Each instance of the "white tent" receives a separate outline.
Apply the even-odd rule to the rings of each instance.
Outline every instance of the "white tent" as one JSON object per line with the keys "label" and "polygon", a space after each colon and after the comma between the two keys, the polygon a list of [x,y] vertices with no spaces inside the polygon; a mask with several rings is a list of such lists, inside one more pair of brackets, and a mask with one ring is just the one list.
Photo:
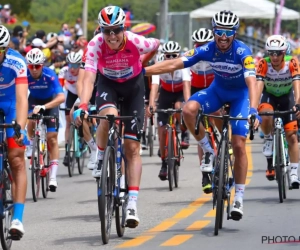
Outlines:
{"label": "white tent", "polygon": [[[256,18],[263,19],[273,19],[275,15],[275,7],[275,3],[267,0],[220,0],[208,5],[190,12],[190,18],[197,18],[201,19],[208,18],[212,18],[215,13],[219,11],[225,10],[229,10],[235,13],[239,18],[246,19],[252,19]],[[300,15],[299,12],[283,7],[281,15],[281,20],[291,20],[300,19]],[[276,7],[281,8],[278,4]]]}

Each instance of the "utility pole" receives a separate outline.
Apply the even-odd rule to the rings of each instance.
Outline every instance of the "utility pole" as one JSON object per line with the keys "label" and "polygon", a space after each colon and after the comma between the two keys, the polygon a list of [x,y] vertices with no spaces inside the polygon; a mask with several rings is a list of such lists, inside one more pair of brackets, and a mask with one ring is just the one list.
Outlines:
{"label": "utility pole", "polygon": [[83,35],[87,38],[87,29],[88,13],[88,0],[83,0],[83,5],[82,20]]}
{"label": "utility pole", "polygon": [[166,42],[168,39],[168,0],[160,0],[160,39],[164,39]]}

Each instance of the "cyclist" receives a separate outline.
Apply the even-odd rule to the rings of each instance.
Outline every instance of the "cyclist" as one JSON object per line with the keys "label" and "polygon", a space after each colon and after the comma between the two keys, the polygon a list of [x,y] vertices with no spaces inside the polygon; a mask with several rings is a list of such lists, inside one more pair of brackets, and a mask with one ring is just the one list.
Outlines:
{"label": "cyclist", "polygon": [[27,98],[28,92],[28,86],[27,73],[25,59],[16,51],[8,47],[10,40],[10,34],[6,27],[0,25],[0,60],[1,66],[0,70],[1,78],[0,87],[1,91],[0,108],[4,111],[5,119],[5,123],[10,123],[16,119],[18,124],[21,126],[21,138],[18,139],[14,138],[14,133],[13,129],[6,129],[6,134],[8,150],[8,161],[12,171],[13,207],[13,212],[11,225],[9,229],[9,232],[13,239],[20,239],[25,233],[23,225],[23,215],[27,186],[27,181],[24,155],[25,147],[23,142],[26,137],[25,127],[27,118],[28,104]]}
{"label": "cyclist", "polygon": [[[57,115],[59,118],[59,105],[65,101],[64,93],[57,76],[54,71],[44,66],[45,57],[42,51],[35,47],[26,54],[26,58],[28,70],[28,75],[29,89],[30,93],[28,98],[29,108],[29,113],[36,114],[40,112],[47,116],[52,116]],[[57,182],[56,178],[59,162],[58,130],[56,128],[56,122],[54,119],[45,121],[47,128],[47,142],[49,146],[50,160],[51,172],[49,184],[49,188],[51,192],[55,192],[57,187]],[[26,154],[28,158],[32,156],[32,149],[33,143],[35,122],[29,119],[27,126],[27,130],[30,142],[30,146],[27,149]]]}
{"label": "cyclist", "polygon": [[[174,103],[175,109],[180,109],[183,101],[187,101],[190,96],[190,82],[191,78],[189,69],[181,69],[174,71],[169,71],[172,73],[166,73],[152,76],[152,87],[150,92],[150,96],[149,107],[155,107],[155,98],[157,94],[160,83],[161,85],[160,94],[158,100],[158,109],[165,109],[172,108],[172,104]],[[167,179],[168,172],[166,157],[165,152],[166,130],[166,125],[168,122],[168,114],[159,113],[157,121],[159,126],[158,129],[159,140],[160,150],[160,155],[162,163],[160,171],[158,177],[163,181]],[[181,46],[178,43],[173,41],[169,41],[163,45],[164,60],[169,60],[180,57]],[[180,114],[176,114],[177,121],[180,121]],[[148,115],[151,116],[150,111],[148,107]],[[186,133],[183,130],[182,133]]]}
{"label": "cyclist", "polygon": [[[200,61],[194,65],[190,68],[192,76],[191,79],[191,93],[192,95],[201,90],[205,89],[210,86],[214,79],[214,75],[213,70],[209,63],[204,61]],[[202,190],[206,193],[212,193],[211,181],[209,175],[212,171],[211,164],[208,167],[205,163],[205,156],[207,156],[207,160],[209,160],[210,153],[203,154],[202,148],[198,144],[198,154],[200,162],[200,169],[202,172]],[[194,48],[202,46],[214,40],[214,36],[212,30],[204,28],[199,29],[194,31],[191,38],[194,43]],[[217,120],[212,122],[216,124],[220,132],[222,128],[222,121],[220,125],[220,120],[216,119]],[[215,115],[220,115],[220,113],[216,111]]]}
{"label": "cyclist", "polygon": [[[211,113],[217,111],[221,106],[228,102],[231,106],[230,115],[234,117],[246,117],[250,114],[257,118],[254,125],[255,129],[259,124],[259,117],[257,113],[258,99],[257,87],[254,64],[250,49],[243,43],[235,39],[236,32],[239,26],[239,18],[233,13],[229,11],[222,11],[215,14],[212,20],[213,31],[215,41],[191,50],[183,57],[177,59],[165,61],[146,68],[144,71],[146,75],[161,74],[179,69],[190,67],[200,61],[205,61],[209,62],[213,69],[215,76],[213,83],[206,89],[194,94],[184,106],[183,109],[184,121],[189,130],[194,136],[199,143],[205,153],[210,151],[211,155],[205,163],[208,165],[213,165],[214,152],[205,136],[204,129],[201,123],[199,135],[195,135],[195,129],[196,117],[200,106],[204,113]],[[247,121],[240,121],[236,122],[231,122],[232,132],[232,144],[235,157],[234,167],[235,187],[235,196],[231,215],[234,220],[238,220],[242,218],[243,214],[243,199],[247,169],[246,138],[249,128]]]}
{"label": "cyclist", "polygon": [[[298,59],[295,57],[285,55],[288,46],[284,37],[280,35],[273,35],[267,38],[265,48],[269,57],[261,59],[259,62],[256,74],[257,74],[257,81],[259,90],[258,95],[262,95],[259,107],[259,111],[263,112],[276,110],[283,111],[289,110],[295,106],[295,103],[299,105],[300,101],[299,90],[300,92],[300,69]],[[296,116],[294,115],[286,115],[282,117],[286,137],[288,144],[290,160],[290,177],[293,188],[299,188],[298,169],[299,155],[297,133],[298,128]],[[272,136],[273,124],[273,117],[263,116],[262,119],[261,129],[264,134],[265,142],[263,148],[263,153],[267,158],[268,166],[266,172],[266,177],[270,180],[275,180],[275,172],[272,166],[273,142]]]}
{"label": "cyclist", "polygon": [[[79,71],[82,60],[82,53],[80,52],[71,52],[67,55],[66,60],[68,64],[68,65],[65,66],[60,70],[58,78],[62,86],[64,86],[67,91],[66,105],[65,105],[67,109],[71,109],[76,101],[78,97],[77,90],[77,84]],[[70,115],[70,111],[66,109],[65,114],[66,119],[65,140],[65,155],[63,160],[63,164],[68,167],[68,157],[67,152],[69,136],[71,121]],[[96,154],[93,150],[90,156],[96,158]]]}
{"label": "cyclist", "polygon": [[[98,77],[97,86],[99,95],[96,96],[97,107],[101,116],[108,114],[118,115],[116,105],[119,96],[124,97],[124,115],[132,115],[136,109],[141,122],[144,116],[144,80],[142,72],[142,67],[140,59],[140,54],[144,54],[156,51],[159,45],[159,40],[152,38],[146,38],[128,31],[124,31],[125,15],[124,11],[120,7],[114,6],[109,6],[102,9],[99,15],[98,20],[101,27],[101,33],[97,35],[89,42],[88,46],[83,84],[85,86],[81,94],[81,102],[78,110],[74,112],[74,119],[77,125],[81,125],[80,115],[82,110],[87,111],[88,105],[92,92],[98,69],[100,73]],[[126,214],[126,223],[128,227],[133,228],[139,224],[139,219],[137,213],[137,201],[139,190],[142,166],[141,158],[139,154],[140,147],[140,143],[136,135],[136,129],[137,125],[133,121],[125,121],[124,149],[126,156],[128,167],[128,179],[129,199]],[[102,120],[97,130],[98,157],[99,163],[94,176],[100,177],[104,151],[108,137],[108,121]]]}

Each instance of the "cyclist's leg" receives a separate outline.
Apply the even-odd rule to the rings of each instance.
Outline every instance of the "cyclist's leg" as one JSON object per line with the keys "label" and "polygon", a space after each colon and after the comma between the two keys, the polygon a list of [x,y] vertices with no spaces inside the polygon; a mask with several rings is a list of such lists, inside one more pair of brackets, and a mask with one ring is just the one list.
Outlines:
{"label": "cyclist's leg", "polygon": [[[16,143],[13,137],[14,133],[13,129],[7,129],[6,133],[8,148],[8,159],[9,163],[12,173],[12,193],[14,205],[12,220],[12,224],[9,231],[16,230],[22,235],[25,233],[22,222],[23,217],[24,205],[26,196],[27,184],[27,178],[26,174],[24,153],[25,151],[25,146],[21,147]],[[15,103],[11,102],[8,107],[8,109],[4,110],[6,115],[5,120],[6,123],[10,123],[16,118],[16,114]],[[15,223],[15,219],[19,221],[19,223]]]}
{"label": "cyclist's leg", "polygon": [[209,143],[208,139],[205,135],[205,131],[201,122],[200,127],[199,134],[195,136],[195,129],[196,119],[200,106],[205,114],[209,114],[219,110],[223,103],[219,96],[217,89],[218,88],[214,82],[206,89],[198,92],[191,96],[187,103],[183,106],[183,117],[186,125],[189,130],[194,136],[197,141],[204,151],[205,155],[201,163],[201,170],[204,172],[212,172],[212,167],[214,156],[214,151]]}
{"label": "cyclist's leg", "polygon": [[[165,159],[167,157],[165,154],[166,132],[167,133],[166,129],[166,125],[168,122],[168,114],[162,113],[158,113],[157,119],[158,127],[158,132],[160,151],[160,155],[162,163],[160,171],[158,177],[162,180],[166,180],[167,178],[167,163]],[[161,88],[159,97],[158,102],[158,109],[165,109],[172,108],[172,103],[176,102],[177,95],[178,94],[167,91],[162,88]]]}
{"label": "cyclist's leg", "polygon": [[[128,186],[129,196],[126,215],[126,223],[128,227],[136,227],[139,223],[139,219],[137,213],[137,202],[140,183],[142,170],[142,162],[141,157],[139,153],[140,149],[140,143],[136,135],[136,125],[128,120],[124,122],[125,126],[124,133],[124,148],[127,162],[127,166]],[[137,114],[141,123],[138,128],[141,129],[143,125],[144,109],[144,82],[143,75],[141,74],[126,82],[123,90],[125,99],[124,100],[124,115],[133,115],[134,111],[137,111]],[[129,85],[131,88],[130,90]]]}
{"label": "cyclist's leg", "polygon": [[[32,152],[33,142],[34,134],[35,122],[31,120],[28,120],[27,125],[27,129],[28,137],[30,144],[31,145],[26,146],[26,154],[27,158],[30,158],[32,156]],[[35,105],[39,105],[36,100],[36,99],[29,95],[28,100],[28,105],[29,109],[28,113],[31,114]]]}
{"label": "cyclist's leg", "polygon": [[[97,85],[97,92],[99,93],[96,97],[97,110],[99,111],[99,116],[104,116],[108,114],[112,114],[116,116],[118,115],[117,106],[116,102],[118,98],[115,88],[120,84],[113,81],[105,77],[101,74],[99,74]],[[104,152],[108,139],[109,126],[109,122],[105,120],[101,120],[96,133],[98,150],[97,161],[99,160],[98,167],[93,170],[92,175],[94,177],[101,177],[101,170]]]}
{"label": "cyclist's leg", "polygon": [[[55,192],[57,187],[57,182],[56,177],[58,169],[59,161],[59,156],[58,135],[58,131],[56,128],[56,122],[53,120],[48,120],[46,121],[47,129],[47,141],[49,153],[51,172],[50,176],[49,187],[51,192]],[[47,110],[46,109],[45,115],[49,116],[53,116],[59,114],[59,110],[58,107]]]}
{"label": "cyclist's leg", "polygon": [[[291,115],[286,115],[282,117],[284,126],[286,139],[288,144],[288,151],[290,160],[290,164],[288,167],[290,171],[290,177],[291,183],[293,188],[298,189],[299,187],[298,169],[299,161],[299,154],[298,141],[297,132],[298,130],[297,121],[294,113]],[[284,97],[281,97],[279,101],[280,102],[280,106],[282,110],[287,110],[292,109],[295,104],[293,91],[290,91],[290,93]]]}
{"label": "cyclist's leg", "polygon": [[[63,160],[63,163],[66,167],[68,164],[68,158],[67,154],[68,142],[70,129],[71,121],[70,115],[70,111],[66,110],[65,113],[66,122],[65,135],[65,156]],[[66,108],[71,109],[73,106],[78,97],[76,94],[74,94],[68,90],[66,102]]]}
{"label": "cyclist's leg", "polygon": [[[244,120],[242,121],[231,121],[232,135],[232,142],[233,152],[235,157],[234,166],[235,192],[233,207],[231,212],[235,218],[238,216],[241,218],[243,214],[243,197],[245,188],[245,184],[248,166],[248,161],[246,151],[246,140],[249,129],[248,121]],[[230,116],[235,117],[241,117],[245,118],[248,117],[249,111],[249,102],[248,91],[244,90],[233,92],[231,90],[232,101],[229,101],[230,105]]]}
{"label": "cyclist's leg", "polygon": [[[260,126],[262,131],[264,135],[264,144],[263,149],[262,151],[265,156],[267,160],[267,165],[266,176],[268,180],[274,180],[275,176],[275,172],[272,165],[273,145],[273,138],[272,134],[273,130],[273,117],[271,116],[261,116],[262,120],[262,122]],[[262,95],[260,104],[258,108],[259,113],[260,112],[264,112],[273,111],[276,104],[274,96],[270,94],[265,91],[263,91],[263,95]]]}

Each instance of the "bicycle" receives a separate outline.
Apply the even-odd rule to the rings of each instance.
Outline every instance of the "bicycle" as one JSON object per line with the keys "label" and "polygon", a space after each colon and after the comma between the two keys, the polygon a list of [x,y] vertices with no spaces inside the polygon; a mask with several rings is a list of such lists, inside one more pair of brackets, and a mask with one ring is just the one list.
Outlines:
{"label": "bicycle", "polygon": [[286,186],[288,186],[290,190],[294,188],[299,190],[299,186],[295,187],[292,186],[291,183],[289,171],[287,167],[289,163],[289,159],[287,149],[287,143],[286,139],[284,135],[285,134],[282,120],[280,116],[296,113],[296,111],[292,110],[284,111],[260,112],[259,115],[262,116],[274,116],[274,121],[273,144],[273,148],[272,165],[275,170],[275,174],[278,186],[279,198],[280,203],[283,203],[283,200],[286,199]]}
{"label": "bicycle", "polygon": [[[136,111],[133,116],[123,116],[105,115],[107,116],[89,115],[84,118],[84,112],[81,116],[81,119],[86,118],[90,118],[103,119],[109,121],[109,131],[108,135],[109,137],[107,147],[105,148],[102,169],[101,178],[96,178],[97,184],[98,210],[101,223],[101,233],[103,244],[107,244],[109,242],[112,218],[115,211],[115,220],[117,233],[120,238],[124,235],[125,227],[130,227],[129,225],[125,225],[126,213],[126,209],[128,201],[128,190],[126,168],[126,160],[122,150],[122,129],[124,120],[134,120],[136,125],[137,137],[139,140],[141,136],[141,132],[139,128],[139,123]],[[123,160],[124,164],[125,189],[120,187],[120,179],[122,175],[121,167]],[[122,105],[122,99],[119,99],[118,105],[120,110],[120,114],[123,114]],[[120,197],[120,193],[124,193],[124,197]],[[118,124],[115,123],[119,120]]]}
{"label": "bicycle", "polygon": [[[74,122],[71,122],[69,134],[68,144],[66,153],[68,157],[68,165],[67,163],[69,177],[72,177],[74,174],[75,163],[77,163],[78,169],[79,174],[83,174],[83,172],[85,164],[86,155],[89,150],[89,148],[83,137],[83,130],[82,132],[83,127],[81,126],[78,128],[76,127]],[[60,108],[60,110],[65,111],[69,111],[72,109],[66,108]],[[75,107],[74,110],[78,110],[78,107]]]}
{"label": "bicycle", "polygon": [[58,128],[58,119],[56,115],[52,116],[45,116],[40,113],[27,117],[30,120],[35,120],[35,128],[34,130],[35,134],[33,142],[31,160],[30,160],[32,192],[34,202],[38,201],[40,190],[40,185],[42,182],[42,192],[43,198],[47,198],[48,193],[49,189],[50,174],[49,172],[51,168],[49,162],[50,162],[49,157],[48,147],[46,135],[47,135],[47,127],[44,120],[50,120],[54,119],[56,123],[56,131]]}
{"label": "bicycle", "polygon": [[[233,162],[230,156],[229,130],[229,121],[234,120],[238,121],[243,120],[248,120],[248,118],[232,117],[227,113],[220,116],[210,115],[204,114],[200,108],[196,119],[195,134],[198,135],[199,133],[199,127],[202,117],[204,116],[223,120],[223,123],[221,137],[218,147],[217,155],[213,164],[214,165],[212,175],[212,185],[213,207],[214,210],[216,206],[216,214],[214,232],[215,235],[218,235],[218,230],[223,228],[224,204],[226,200],[227,203],[227,220],[231,219],[235,220],[239,220],[241,218],[230,215],[230,199],[231,191],[234,186],[235,182],[234,181]],[[250,140],[253,140],[253,117],[251,117],[252,122],[250,125]]]}
{"label": "bicycle", "polygon": [[21,127],[14,121],[10,124],[4,124],[4,118],[5,116],[3,110],[0,110],[0,212],[1,216],[0,223],[0,236],[2,248],[5,250],[9,250],[12,244],[12,240],[17,240],[21,239],[18,236],[9,234],[9,229],[11,221],[13,211],[12,182],[12,176],[8,161],[8,155],[7,146],[5,142],[5,135],[4,128],[13,128],[15,132],[16,137],[20,139],[21,132],[20,134]]}
{"label": "bicycle", "polygon": [[180,142],[176,128],[175,115],[177,113],[181,113],[183,109],[175,109],[171,108],[169,109],[158,109],[154,112],[159,113],[165,113],[169,115],[168,122],[166,126],[166,131],[167,131],[166,135],[165,146],[165,156],[167,157],[168,173],[169,190],[172,191],[174,185],[177,189],[178,188],[179,178],[179,168],[181,163],[181,159],[185,158],[183,157],[183,151],[181,147]]}

